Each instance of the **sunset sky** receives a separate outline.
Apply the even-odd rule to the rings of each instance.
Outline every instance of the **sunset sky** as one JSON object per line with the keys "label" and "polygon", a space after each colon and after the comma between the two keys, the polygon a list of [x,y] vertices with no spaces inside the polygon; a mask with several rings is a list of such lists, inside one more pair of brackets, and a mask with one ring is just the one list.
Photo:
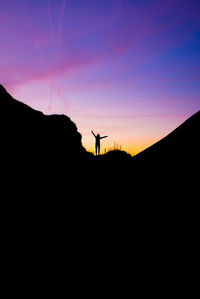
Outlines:
{"label": "sunset sky", "polygon": [[91,133],[92,128],[97,133],[110,136],[102,141],[102,151],[111,149],[115,143],[133,155],[154,143],[169,133],[200,108],[200,0],[4,0],[0,0],[0,82],[13,97],[47,114],[58,113],[67,115],[76,123],[78,130],[82,135],[82,141],[87,150],[94,151],[94,138]]}

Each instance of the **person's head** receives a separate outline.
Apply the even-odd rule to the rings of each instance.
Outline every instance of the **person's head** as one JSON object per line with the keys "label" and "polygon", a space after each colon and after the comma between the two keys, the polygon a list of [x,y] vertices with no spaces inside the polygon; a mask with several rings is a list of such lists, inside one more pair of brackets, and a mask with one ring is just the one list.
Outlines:
{"label": "person's head", "polygon": [[100,138],[100,134],[97,134],[97,138]]}

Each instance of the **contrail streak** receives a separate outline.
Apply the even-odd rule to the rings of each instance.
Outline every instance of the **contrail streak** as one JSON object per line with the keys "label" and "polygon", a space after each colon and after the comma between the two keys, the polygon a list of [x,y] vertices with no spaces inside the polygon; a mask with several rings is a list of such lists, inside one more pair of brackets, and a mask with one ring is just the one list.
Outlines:
{"label": "contrail streak", "polygon": [[58,55],[57,59],[59,57],[61,46],[62,30],[63,21],[65,8],[66,4],[66,0],[63,0],[61,8],[59,22],[58,28],[57,39],[58,51]]}
{"label": "contrail streak", "polygon": [[[60,12],[58,28],[57,37],[57,55],[56,59],[58,64],[59,62],[59,58],[61,50],[62,34],[63,21],[64,17],[65,10],[66,4],[66,0],[63,0]],[[62,90],[62,88],[61,85],[58,91],[58,95],[60,98],[61,99],[65,115],[67,112],[67,105],[65,95],[64,97]]]}
{"label": "contrail streak", "polygon": [[[53,23],[53,18],[52,11],[50,5],[50,0],[48,0],[47,5],[48,3],[48,13],[50,25],[52,43],[54,51],[54,57],[55,63],[58,67],[59,61],[59,59],[61,48],[62,31],[64,15],[66,3],[66,0],[62,0],[61,7],[58,19],[58,23],[57,31]],[[48,109],[48,113],[52,112],[53,105],[53,95],[56,91],[56,93],[61,100],[62,101],[62,105],[64,109],[64,111],[65,115],[67,111],[67,107],[66,98],[63,96],[62,87],[58,87],[58,86],[54,77],[52,76],[50,84],[49,104]]]}
{"label": "contrail streak", "polygon": [[[47,4],[48,12],[50,27],[51,38],[53,50],[53,53],[54,59],[52,59],[52,61],[56,61],[57,53],[56,36],[56,31],[53,22],[52,10],[51,9],[50,2],[51,1],[47,0]],[[50,80],[49,95],[49,99],[48,112],[50,113],[52,112],[53,104],[53,93],[56,85],[54,77],[52,75],[52,78]]]}
{"label": "contrail streak", "polygon": [[64,110],[64,114],[67,115],[68,109],[70,105],[71,104],[67,103],[67,100],[63,93],[63,88],[61,85],[58,90],[58,95],[60,98],[62,102],[62,105]]}
{"label": "contrail streak", "polygon": [[42,63],[44,63],[45,59],[45,57],[41,47],[39,39],[35,33],[34,40],[34,42],[36,50],[39,52],[39,55]]}
{"label": "contrail streak", "polygon": [[53,21],[51,9],[50,5],[49,0],[47,0],[48,11],[50,26],[51,33],[52,45],[53,45],[54,53],[56,53],[56,43],[55,36],[55,32],[53,24]]}
{"label": "contrail streak", "polygon": [[47,108],[49,115],[52,111],[53,105],[52,107],[53,103],[53,92],[55,84],[54,80],[53,79],[50,81],[49,94],[49,99],[48,108]]}

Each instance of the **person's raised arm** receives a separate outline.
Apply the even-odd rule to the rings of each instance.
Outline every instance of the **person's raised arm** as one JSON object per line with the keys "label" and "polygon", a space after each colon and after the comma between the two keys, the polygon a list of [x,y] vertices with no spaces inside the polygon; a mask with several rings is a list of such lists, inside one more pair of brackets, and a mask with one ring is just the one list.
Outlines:
{"label": "person's raised arm", "polygon": [[101,137],[99,138],[101,139],[109,137],[107,136],[103,136]]}
{"label": "person's raised arm", "polygon": [[96,136],[93,131],[92,129],[91,133],[92,133],[95,138]]}

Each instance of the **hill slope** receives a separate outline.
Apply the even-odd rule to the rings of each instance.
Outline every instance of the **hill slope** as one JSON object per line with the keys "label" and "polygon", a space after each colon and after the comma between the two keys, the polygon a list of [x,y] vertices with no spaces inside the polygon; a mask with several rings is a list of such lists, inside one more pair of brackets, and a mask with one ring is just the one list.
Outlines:
{"label": "hill slope", "polygon": [[12,96],[8,94],[4,87],[0,85],[0,103],[2,111],[1,119],[3,128],[1,137],[2,145],[2,149],[7,156],[10,152],[10,158],[17,159],[20,157],[24,159],[34,160],[41,163],[65,163],[66,161],[70,161],[86,155],[87,154],[81,143],[81,136],[77,129],[76,125],[70,120],[70,118],[64,115],[45,115],[41,112],[37,111],[22,103],[12,98]]}
{"label": "hill slope", "polygon": [[156,143],[135,156],[133,159],[135,162],[139,162],[163,166],[173,165],[174,166],[183,164],[188,166],[190,163],[194,163],[199,161],[200,144],[199,140],[200,132],[200,111],[192,116],[172,132],[168,135]]}

